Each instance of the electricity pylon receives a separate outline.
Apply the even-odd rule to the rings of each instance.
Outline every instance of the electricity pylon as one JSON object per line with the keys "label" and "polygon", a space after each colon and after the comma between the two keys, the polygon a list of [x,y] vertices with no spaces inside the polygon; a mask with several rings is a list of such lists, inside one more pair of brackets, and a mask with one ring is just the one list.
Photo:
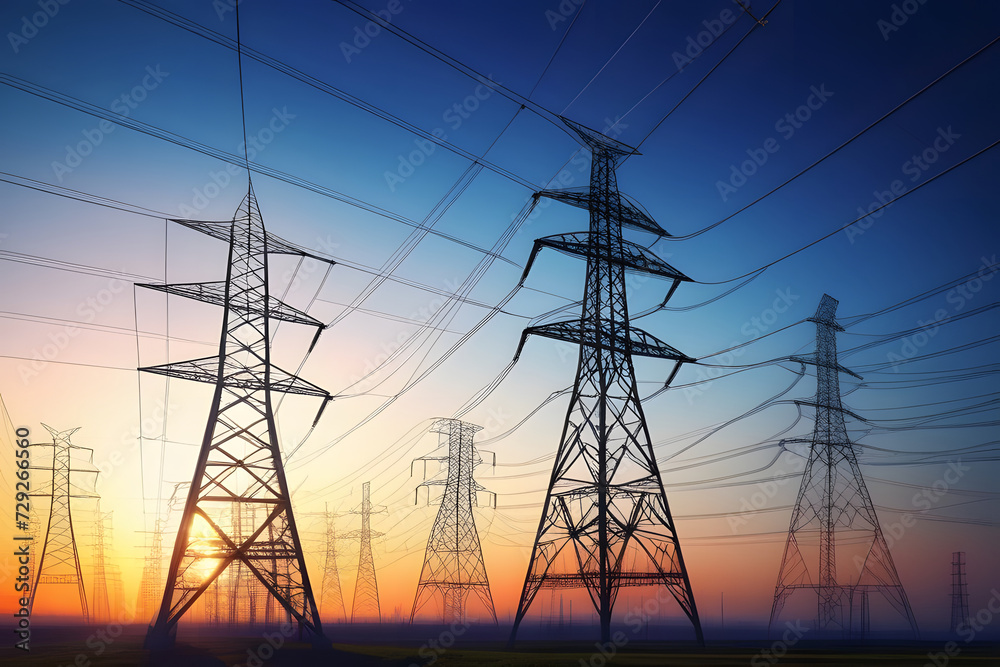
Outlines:
{"label": "electricity pylon", "polygon": [[960,626],[967,625],[969,621],[969,614],[968,591],[966,577],[966,553],[961,552],[953,552],[952,571],[952,594],[951,631],[956,631]]}
{"label": "electricity pylon", "polygon": [[94,621],[107,623],[112,620],[111,602],[109,595],[105,546],[105,520],[110,522],[113,512],[103,514],[100,509],[100,502],[98,499],[97,508],[97,519],[94,530],[94,614]]}
{"label": "electricity pylon", "polygon": [[477,495],[487,489],[474,481],[474,468],[484,461],[474,445],[474,435],[481,427],[454,419],[437,419],[429,430],[440,434],[441,445],[448,444],[448,455],[439,457],[425,456],[415,460],[443,462],[447,471],[445,479],[424,480],[415,490],[415,498],[421,487],[428,488],[428,500],[431,486],[445,486],[439,509],[428,540],[423,564],[410,617],[411,624],[417,612],[432,600],[438,600],[442,607],[442,622],[447,623],[466,621],[466,605],[470,592],[475,594],[497,624],[497,619],[472,507],[478,506]]}
{"label": "electricity pylon", "polygon": [[795,401],[799,405],[815,408],[814,432],[810,439],[788,439],[783,442],[803,442],[811,446],[790,522],[788,535],[777,582],[770,620],[772,627],[788,598],[798,590],[814,591],[817,596],[817,630],[847,639],[863,637],[871,625],[868,609],[870,593],[880,593],[897,612],[907,620],[915,636],[918,632],[916,622],[882,531],[845,424],[845,414],[860,419],[842,406],[838,374],[846,373],[860,379],[859,375],[837,363],[836,332],[845,330],[836,321],[837,300],[824,294],[811,321],[816,324],[816,353],[802,358],[794,355],[791,360],[817,367],[817,392],[814,401]]}
{"label": "electricity pylon", "polygon": [[613,608],[620,586],[665,586],[692,624],[699,643],[704,641],[695,601],[641,405],[632,359],[635,355],[675,361],[668,386],[682,363],[694,360],[629,323],[625,270],[663,277],[672,282],[664,304],[686,277],[644,247],[623,238],[622,227],[631,227],[662,237],[669,235],[640,208],[618,192],[615,169],[620,161],[636,150],[564,118],[593,154],[589,189],[545,190],[537,193],[589,211],[589,230],[537,239],[525,270],[525,277],[538,252],[545,247],[586,259],[587,267],[581,319],[525,328],[517,354],[531,333],[580,345],[579,360],[573,391],[510,640],[513,644],[519,626],[540,588],[585,588],[599,616],[602,642],[609,641]]}
{"label": "electricity pylon", "polygon": [[82,614],[85,623],[89,623],[90,615],[73,522],[72,499],[97,498],[97,494],[81,488],[81,483],[71,481],[72,473],[94,473],[94,470],[74,467],[73,449],[89,452],[88,460],[92,460],[92,450],[71,444],[71,437],[80,427],[59,432],[47,425],[41,424],[53,437],[53,443],[38,443],[29,446],[53,447],[53,460],[51,466],[29,466],[33,469],[51,472],[51,488],[46,492],[39,492],[28,494],[34,497],[49,497],[51,501],[43,545],[38,559],[34,584],[30,588],[29,610],[33,609],[41,585],[76,585]]}
{"label": "electricity pylon", "polygon": [[326,527],[326,544],[324,566],[324,572],[321,587],[320,613],[328,619],[336,618],[338,622],[346,621],[346,611],[342,591],[337,560],[337,550],[336,545],[337,539],[335,523],[336,514],[330,512],[327,505],[323,514]]}
{"label": "electricity pylon", "polygon": [[387,511],[384,507],[373,511],[370,499],[370,482],[364,482],[362,488],[363,500],[360,508],[349,513],[361,515],[362,525],[361,529],[347,533],[344,537],[348,539],[358,539],[360,544],[358,568],[352,605],[351,621],[370,620],[381,623],[380,603],[371,543],[371,538],[383,535],[383,533],[372,531],[370,527],[370,517],[372,513],[379,513]]}
{"label": "electricity pylon", "polygon": [[[248,575],[256,578],[294,619],[314,643],[326,644],[306,567],[282,462],[272,406],[272,392],[318,397],[322,400],[316,421],[331,397],[327,391],[273,365],[270,359],[271,319],[317,327],[314,345],[324,326],[320,321],[270,295],[268,281],[268,254],[285,254],[327,261],[266,231],[251,184],[231,222],[173,221],[230,245],[226,281],[148,286],[144,287],[223,307],[223,327],[217,356],[139,369],[150,373],[214,384],[214,394],[198,459],[174,545],[159,611],[146,636],[147,649],[172,646],[178,621],[222,573],[237,562]],[[263,509],[263,518],[233,535],[224,518],[232,507],[255,506]]]}
{"label": "electricity pylon", "polygon": [[144,622],[151,622],[158,611],[158,603],[161,599],[163,582],[162,569],[163,554],[162,550],[163,524],[161,519],[157,518],[154,523],[154,529],[151,533],[148,550],[144,555],[144,561],[137,599],[136,610],[136,618]]}
{"label": "electricity pylon", "polygon": [[173,484],[173,490],[167,504],[166,518],[157,517],[154,521],[154,531],[139,531],[152,536],[144,557],[144,563],[136,607],[136,618],[146,622],[152,622],[158,612],[159,605],[162,598],[163,582],[163,551],[162,547],[164,526],[169,520],[171,513],[179,502],[178,495],[182,489],[191,486],[187,481]]}

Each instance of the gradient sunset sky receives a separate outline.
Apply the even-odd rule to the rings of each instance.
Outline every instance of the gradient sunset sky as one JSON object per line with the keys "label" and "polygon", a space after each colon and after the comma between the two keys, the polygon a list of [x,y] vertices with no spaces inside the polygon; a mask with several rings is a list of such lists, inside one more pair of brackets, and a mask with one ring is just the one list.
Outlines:
{"label": "gradient sunset sky", "polygon": [[[943,631],[949,614],[951,551],[967,551],[972,611],[981,608],[1000,581],[996,451],[974,446],[997,441],[997,278],[1000,152],[993,148],[938,176],[999,140],[1000,5],[974,2],[779,2],[762,28],[729,0],[689,2],[523,1],[492,3],[361,0],[411,35],[493,81],[492,88],[399,37],[335,0],[240,3],[241,41],[280,68],[244,57],[246,129],[253,138],[254,188],[268,231],[342,262],[333,267],[273,258],[272,293],[330,323],[299,374],[338,395],[302,447],[316,403],[289,397],[278,413],[289,478],[314,580],[321,572],[324,509],[346,513],[360,505],[361,483],[372,481],[372,502],[388,510],[372,519],[383,612],[409,612],[435,507],[413,501],[423,470],[409,462],[436,449],[432,418],[452,415],[509,364],[524,326],[573,316],[583,291],[582,261],[542,252],[521,290],[452,354],[448,352],[516,286],[535,238],[586,229],[586,213],[555,202],[544,206],[502,246],[501,258],[482,264],[535,188],[586,185],[590,161],[552,116],[558,113],[641,149],[618,170],[618,184],[672,234],[684,237],[728,216],[785,183],[988,44],[993,44],[821,163],[706,234],[658,243],[653,250],[695,281],[637,324],[690,356],[721,366],[746,366],[813,351],[815,331],[808,318],[825,292],[836,298],[844,325],[878,311],[838,336],[842,364],[858,370],[865,382],[842,375],[845,405],[869,422],[849,422],[883,527],[924,510],[893,542],[892,553],[922,629]],[[0,163],[0,391],[13,427],[79,429],[73,443],[94,449],[102,511],[113,511],[113,557],[121,567],[126,601],[134,603],[148,534],[178,482],[189,482],[210,402],[210,388],[136,373],[136,367],[206,356],[217,351],[219,309],[132,287],[134,283],[222,280],[226,246],[163,218],[230,219],[246,192],[246,173],[217,155],[242,156],[235,14],[208,0],[44,2],[16,0],[2,3]],[[815,374],[785,360],[724,377],[737,368],[686,365],[669,390],[644,404],[704,624],[717,625],[724,591],[727,623],[766,624],[802,458],[776,449],[774,437],[808,437],[813,418],[791,402],[814,394]],[[464,419],[485,427],[476,438],[498,463],[478,469],[478,481],[498,495],[498,507],[476,513],[499,616],[504,620],[516,605],[568,399],[558,396],[505,438],[493,442],[574,380],[576,348],[533,337],[508,377]],[[282,323],[272,345],[274,362],[291,371],[302,363],[313,332]],[[628,283],[633,314],[657,306],[669,285],[637,276]],[[928,509],[916,500],[960,459],[976,463]],[[644,359],[636,364],[643,396],[660,389],[671,367]],[[357,565],[357,544],[343,541],[339,568],[348,605]],[[81,550],[90,569],[94,501],[80,501]],[[901,193],[909,193],[871,218],[785,258]],[[41,594],[38,613],[75,613],[70,604]],[[751,283],[706,304],[744,281],[725,282],[777,261]],[[773,398],[775,402],[684,450],[702,436]],[[11,488],[11,433],[6,431],[2,477]],[[897,310],[881,311],[952,281],[956,284]],[[180,509],[170,511],[164,548],[171,546]],[[424,140],[406,125],[445,139],[454,150]],[[393,276],[358,304],[376,274]],[[339,532],[359,527],[356,514],[338,518]],[[404,220],[434,227],[420,240]],[[730,354],[715,353],[789,327]],[[857,348],[920,326],[915,335]],[[772,2],[753,2],[755,17],[772,10]]]}

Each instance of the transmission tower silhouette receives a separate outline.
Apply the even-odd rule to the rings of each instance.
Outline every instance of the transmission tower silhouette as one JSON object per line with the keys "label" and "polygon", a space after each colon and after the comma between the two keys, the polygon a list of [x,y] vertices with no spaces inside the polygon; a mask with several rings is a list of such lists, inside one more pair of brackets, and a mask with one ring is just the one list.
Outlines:
{"label": "transmission tower silhouette", "polygon": [[345,535],[345,539],[358,539],[360,545],[359,560],[352,607],[351,622],[367,620],[381,623],[381,616],[377,582],[371,543],[371,538],[383,535],[383,533],[372,531],[370,527],[370,514],[385,512],[385,507],[373,511],[370,499],[370,482],[364,482],[362,486],[363,500],[360,508],[349,513],[361,515],[362,526],[360,530],[352,531]]}
{"label": "transmission tower silhouette", "polygon": [[955,631],[961,626],[967,626],[969,621],[969,612],[968,591],[966,577],[966,552],[953,552],[952,571],[952,590],[951,630]]}
{"label": "transmission tower silhouette", "polygon": [[162,566],[163,556],[162,546],[163,536],[163,523],[161,519],[156,519],[154,523],[154,530],[149,532],[151,536],[143,558],[143,567],[136,604],[136,618],[146,622],[151,622],[158,611],[158,604],[162,598],[163,584]]}
{"label": "transmission tower silhouette", "polygon": [[858,463],[856,451],[847,433],[844,414],[861,419],[842,406],[839,385],[839,373],[846,373],[860,379],[858,375],[838,363],[836,332],[845,330],[836,321],[837,300],[824,294],[814,316],[808,319],[816,324],[816,353],[807,357],[792,356],[791,360],[817,367],[817,392],[814,401],[796,401],[798,405],[815,408],[814,432],[811,438],[783,440],[810,444],[810,450],[790,522],[788,535],[777,582],[770,620],[772,627],[789,597],[799,590],[815,591],[818,600],[816,629],[829,635],[839,634],[844,639],[863,638],[870,628],[869,594],[879,592],[906,621],[916,637],[918,632],[915,619],[897,572]]}
{"label": "transmission tower silhouette", "polygon": [[[147,648],[160,648],[172,645],[179,620],[227,568],[236,564],[261,583],[316,644],[326,644],[306,568],[281,458],[272,405],[272,392],[321,398],[322,404],[313,423],[314,427],[331,396],[328,392],[270,363],[271,319],[318,327],[313,346],[324,324],[269,294],[268,255],[283,254],[328,261],[266,232],[251,182],[246,196],[231,222],[172,221],[228,243],[230,249],[226,281],[141,286],[223,307],[223,324],[218,356],[138,369],[146,372],[212,384],[215,388],[207,425],[173,549],[159,611],[146,637]],[[264,517],[250,526],[241,526],[237,534],[226,527],[227,512],[233,511],[229,524],[240,521],[242,506],[262,507]]]}
{"label": "transmission tower silhouette", "polygon": [[100,503],[98,499],[97,508],[97,520],[94,527],[94,585],[93,589],[94,609],[93,616],[95,621],[107,623],[112,620],[111,599],[109,595],[105,545],[105,521],[109,521],[113,513],[103,514],[100,508]]}
{"label": "transmission tower silhouette", "polygon": [[337,560],[337,537],[335,524],[336,514],[329,511],[328,505],[323,513],[326,529],[324,570],[321,587],[320,614],[328,620],[333,617],[339,622],[346,622],[346,611],[342,591]]}
{"label": "transmission tower silhouette", "polygon": [[474,469],[484,461],[474,444],[474,435],[481,427],[454,419],[436,419],[429,431],[440,434],[440,446],[448,445],[447,456],[423,456],[414,461],[424,461],[437,461],[446,466],[446,478],[425,480],[415,490],[415,502],[420,488],[427,488],[429,502],[431,486],[444,486],[439,509],[428,539],[424,561],[411,612],[410,623],[424,606],[433,601],[440,602],[443,623],[466,621],[466,605],[470,593],[474,593],[497,624],[496,614],[472,507],[478,506],[477,493],[488,491],[474,480]]}
{"label": "transmission tower silhouette", "polygon": [[663,586],[670,592],[692,624],[699,644],[703,637],[695,601],[653,449],[636,382],[633,361],[635,355],[675,361],[668,386],[682,363],[694,360],[629,323],[625,271],[635,271],[672,280],[664,304],[682,281],[691,280],[644,247],[623,238],[623,226],[662,236],[669,235],[640,208],[617,191],[616,166],[636,150],[567,119],[563,120],[593,153],[589,188],[541,191],[534,196],[552,198],[589,211],[589,230],[536,239],[522,281],[542,247],[587,259],[586,278],[581,319],[525,328],[517,352],[531,333],[580,345],[579,362],[572,395],[510,640],[511,645],[532,602],[541,588],[585,588],[599,616],[602,642],[610,641],[610,627],[615,600],[621,586]]}
{"label": "transmission tower silhouette", "polygon": [[88,491],[90,485],[73,480],[73,473],[93,473],[96,488],[96,469],[75,467],[80,464],[74,458],[74,452],[87,452],[85,458],[88,463],[92,461],[93,450],[71,444],[71,437],[80,427],[59,432],[46,424],[41,424],[53,437],[53,443],[34,443],[28,446],[53,448],[52,466],[30,466],[30,468],[51,473],[51,487],[47,490],[28,494],[33,497],[47,497],[51,500],[42,549],[36,563],[35,580],[30,589],[29,611],[33,609],[42,585],[76,585],[82,614],[85,623],[90,623],[90,615],[74,525],[72,506],[72,499],[93,499],[98,497],[96,492]]}

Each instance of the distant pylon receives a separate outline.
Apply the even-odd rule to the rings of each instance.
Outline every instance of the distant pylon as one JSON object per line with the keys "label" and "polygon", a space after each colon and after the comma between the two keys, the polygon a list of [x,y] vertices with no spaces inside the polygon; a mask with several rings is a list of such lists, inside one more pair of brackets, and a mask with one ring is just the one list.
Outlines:
{"label": "distant pylon", "polygon": [[816,353],[807,357],[790,357],[794,361],[815,366],[817,375],[817,393],[814,401],[795,401],[799,405],[815,408],[814,432],[811,438],[784,440],[810,444],[810,450],[790,522],[786,545],[779,572],[769,625],[775,624],[787,598],[798,590],[807,590],[817,594],[817,629],[828,634],[838,634],[844,639],[864,637],[869,628],[868,599],[871,592],[879,593],[906,619],[915,636],[918,632],[913,613],[899,578],[858,463],[856,452],[847,432],[844,415],[857,416],[842,407],[839,384],[839,372],[861,377],[838,363],[835,332],[844,330],[836,320],[837,300],[824,294],[812,320],[816,325]]}
{"label": "distant pylon", "polygon": [[93,589],[94,609],[93,615],[95,622],[106,623],[112,620],[111,604],[108,585],[105,544],[105,521],[109,521],[113,513],[103,514],[100,508],[100,503],[98,499],[97,508],[97,518],[94,529],[94,585]]}
{"label": "distant pylon", "polygon": [[35,497],[50,497],[51,501],[44,541],[38,560],[34,583],[31,587],[29,610],[34,608],[41,585],[76,585],[84,623],[89,623],[90,615],[75,534],[71,500],[75,498],[97,498],[96,494],[74,491],[75,484],[71,483],[72,472],[80,472],[73,465],[72,450],[83,450],[92,453],[92,449],[75,446],[69,440],[79,427],[60,432],[47,425],[41,424],[53,436],[53,443],[32,444],[36,446],[53,447],[53,459],[51,467],[43,466],[31,466],[31,468],[51,472],[51,490],[46,493],[30,493]]}
{"label": "distant pylon", "polygon": [[955,631],[963,625],[967,626],[969,621],[969,611],[968,592],[966,576],[966,552],[953,552],[952,571],[952,594],[951,631]]}
{"label": "distant pylon", "polygon": [[496,624],[497,619],[472,507],[478,505],[477,494],[488,491],[474,480],[474,469],[484,461],[474,445],[474,435],[481,427],[453,419],[437,419],[429,430],[440,434],[441,446],[447,444],[449,454],[440,457],[422,456],[417,461],[438,461],[446,465],[446,478],[422,481],[415,491],[415,497],[420,487],[444,486],[439,509],[428,539],[424,561],[411,612],[410,621],[428,603],[436,599],[441,605],[443,623],[465,622],[467,599],[471,592],[477,596]]}
{"label": "distant pylon", "polygon": [[372,531],[370,527],[370,517],[372,513],[385,512],[385,508],[373,511],[370,499],[370,482],[364,482],[362,488],[363,499],[360,509],[350,513],[361,515],[362,529],[347,533],[344,537],[348,539],[358,539],[360,544],[358,568],[352,605],[351,622],[369,620],[381,623],[380,604],[371,541],[372,537],[380,536],[384,533]]}
{"label": "distant pylon", "polygon": [[150,622],[154,619],[162,594],[163,587],[162,564],[163,556],[162,549],[163,525],[161,519],[156,519],[146,552],[144,556],[144,561],[137,599],[136,610],[136,619],[142,622]]}
{"label": "distant pylon", "polygon": [[336,515],[330,512],[327,505],[324,514],[326,537],[324,567],[321,589],[320,611],[321,615],[328,620],[332,618],[340,622],[346,621],[346,612],[340,580],[337,559],[337,539],[335,521]]}
{"label": "distant pylon", "polygon": [[[179,224],[229,244],[229,257],[226,281],[148,286],[144,287],[223,307],[223,327],[217,356],[144,368],[146,372],[214,384],[214,396],[194,473],[174,545],[158,614],[145,639],[147,649],[172,646],[178,621],[228,568],[237,566],[245,577],[256,578],[282,605],[314,643],[327,644],[309,580],[283,467],[272,405],[272,392],[318,397],[323,401],[316,420],[331,397],[328,392],[270,363],[271,319],[317,326],[316,341],[324,323],[272,296],[268,288],[268,254],[284,254],[328,261],[266,232],[251,182],[243,202],[230,222],[173,220]],[[253,525],[241,525],[241,506],[262,507],[263,519]],[[234,508],[231,521],[240,526],[236,535],[226,528],[225,516]],[[233,588],[232,606],[246,595]]]}
{"label": "distant pylon", "polygon": [[589,211],[589,230],[537,239],[523,275],[527,275],[538,251],[545,247],[586,259],[586,277],[581,318],[525,328],[517,354],[531,333],[579,345],[578,370],[511,635],[511,644],[533,600],[541,588],[585,588],[598,614],[602,642],[610,642],[613,607],[621,586],[663,587],[669,591],[691,623],[699,643],[703,643],[701,625],[674,521],[671,515],[639,395],[633,364],[634,355],[675,361],[668,386],[682,363],[694,360],[629,323],[625,270],[660,276],[672,282],[664,304],[682,281],[691,280],[644,247],[623,238],[623,226],[664,237],[670,235],[617,189],[616,166],[636,150],[564,118],[591,151],[590,187],[564,190],[544,190],[537,193]]}

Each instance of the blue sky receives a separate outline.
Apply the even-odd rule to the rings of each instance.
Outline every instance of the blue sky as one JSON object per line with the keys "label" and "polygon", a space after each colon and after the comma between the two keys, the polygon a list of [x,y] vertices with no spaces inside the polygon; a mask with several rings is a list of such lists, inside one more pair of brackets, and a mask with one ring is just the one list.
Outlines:
{"label": "blue sky", "polygon": [[[398,219],[434,225],[391,274],[449,294],[464,283],[530,196],[565,169],[572,186],[586,184],[588,163],[552,116],[560,114],[641,147],[618,171],[618,183],[675,236],[688,235],[734,213],[795,176],[1000,35],[1000,6],[966,2],[783,2],[724,60],[755,23],[732,2],[510,2],[497,6],[458,2],[363,2],[370,11],[397,9],[391,23],[496,83],[486,86],[336,2],[316,0],[277,4],[249,0],[240,5],[242,43],[316,83],[312,86],[249,57],[243,63],[247,132],[257,139],[252,164],[308,182],[308,188],[258,173],[253,182],[269,231],[344,261],[331,270],[275,259],[277,290],[324,321],[335,319],[393,259],[414,229]],[[1,182],[6,214],[0,224],[3,397],[15,422],[85,427],[76,437],[101,457],[123,447],[126,461],[102,482],[109,502],[145,508],[122,516],[117,550],[132,558],[138,530],[165,513],[171,482],[184,481],[194,456],[191,446],[156,442],[164,426],[155,422],[140,453],[124,443],[164,397],[164,384],[129,369],[210,354],[218,315],[212,308],[170,300],[170,319],[158,294],[134,292],[131,282],[217,280],[224,274],[224,246],[164,221],[161,216],[228,219],[245,193],[245,171],[220,159],[55,102],[62,95],[228,154],[242,155],[237,54],[223,43],[236,37],[235,14],[222,3],[178,1],[165,8],[199,35],[123,1],[50,3],[17,1],[2,6],[0,178],[26,184],[25,178],[125,203],[128,213]],[[843,350],[938,319],[943,325],[845,357],[845,366],[879,365],[908,352],[924,356],[983,339],[997,329],[995,281],[998,153],[991,149],[930,183],[933,177],[997,141],[999,45],[993,45],[828,159],[711,231],[687,240],[661,240],[654,250],[696,282],[680,286],[668,309],[641,319],[642,328],[707,363],[749,364],[811,351],[814,330],[804,322],[825,292],[839,299],[842,318],[874,312],[986,267],[982,282],[956,285],[929,298],[860,323],[839,337]],[[434,437],[399,442],[431,417],[451,414],[506,367],[530,319],[581,298],[583,264],[547,251],[509,304],[411,391],[409,382],[441,357],[515,287],[535,237],[585,229],[585,213],[553,203],[521,227],[466,297],[480,304],[447,302],[436,293],[389,280],[324,335],[301,372],[309,380],[343,394],[289,465],[298,504],[310,512],[329,502],[354,507],[363,481],[373,479],[373,500],[412,512],[409,460],[434,448]],[[844,401],[865,418],[906,419],[921,411],[906,406],[955,400],[929,413],[971,404],[996,385],[989,375],[936,384],[934,372],[994,364],[996,342],[960,352],[875,371]],[[665,393],[647,405],[654,441],[668,440],[739,416],[790,384],[799,366],[785,362]],[[920,617],[934,626],[950,552],[966,544],[975,591],[997,584],[996,527],[926,521],[897,562]],[[514,371],[466,418],[487,427],[482,439],[499,436],[573,379],[575,352],[532,338]],[[517,587],[524,558],[513,544],[529,543],[550,464],[483,472],[482,481],[515,509],[489,518],[488,557],[520,559],[503,581]],[[500,463],[519,464],[554,450],[566,405],[563,397],[495,446]],[[766,439],[795,420],[796,407],[784,403],[729,427],[679,457],[714,456]],[[861,441],[902,451],[956,449],[995,439],[996,427],[875,431]],[[382,557],[402,583],[416,576],[430,514],[419,509],[404,530],[386,518]],[[753,622],[769,609],[781,537],[754,547],[761,583],[739,585],[732,604]],[[202,389],[172,385],[166,437],[177,444],[199,439],[208,402]],[[720,284],[783,257],[851,222],[894,189],[915,192],[872,217],[776,264],[743,288],[703,306],[737,283]],[[752,470],[772,456],[726,458],[692,471],[670,473],[666,461],[684,438],[661,451],[668,485]],[[719,493],[679,493],[671,499],[677,515],[733,511],[751,486]],[[730,580],[710,576],[726,564],[705,540],[692,548],[694,586],[712,600]],[[944,472],[946,457],[936,464],[871,467],[875,476],[927,486]],[[314,406],[290,400],[279,415],[287,452],[304,436]],[[289,370],[300,364],[312,333],[280,327],[274,358]],[[630,284],[633,313],[658,304],[668,285],[642,280]],[[329,93],[325,87],[451,143],[454,152]],[[681,523],[682,537],[732,535],[726,523],[694,518]],[[644,395],[661,386],[668,368],[645,361],[637,364]],[[907,509],[911,493],[875,483],[876,504]],[[968,489],[990,489],[997,463],[985,462],[960,483]],[[760,532],[785,530],[787,511],[749,518]],[[727,370],[684,367],[674,383],[686,386]],[[968,520],[995,515],[991,500],[949,511]],[[795,323],[721,361],[713,353]],[[365,426],[340,437],[404,387],[406,392]],[[380,366],[392,348],[417,336],[421,346]],[[49,259],[100,268],[88,274],[53,269]],[[384,217],[327,195],[334,192],[392,213]],[[809,374],[784,398],[807,398],[815,388]],[[428,332],[417,325],[443,305],[452,309]],[[958,425],[997,417],[993,412],[952,417]],[[375,366],[374,383],[347,388]],[[809,434],[808,413],[789,435]],[[24,254],[45,258],[46,267],[23,264]],[[67,325],[96,325],[65,338]],[[488,164],[470,173],[469,153]],[[759,17],[772,7],[755,1],[750,10]],[[774,506],[795,500],[791,484]],[[513,604],[507,591],[497,594],[499,607]]]}

